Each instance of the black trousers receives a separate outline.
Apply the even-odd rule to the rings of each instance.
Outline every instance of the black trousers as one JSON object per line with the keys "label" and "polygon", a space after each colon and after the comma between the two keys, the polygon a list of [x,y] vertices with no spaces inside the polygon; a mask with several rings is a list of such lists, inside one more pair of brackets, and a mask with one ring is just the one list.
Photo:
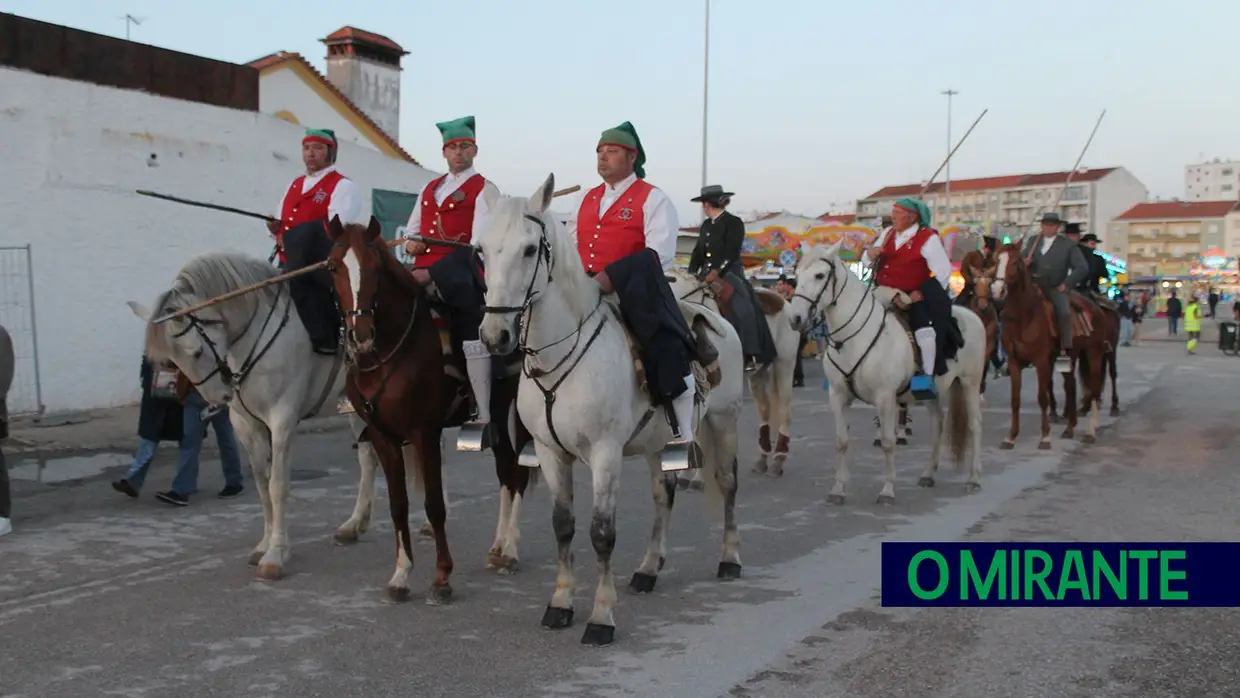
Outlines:
{"label": "black trousers", "polygon": [[[338,342],[340,327],[339,311],[336,304],[334,287],[330,272],[325,269],[320,270],[289,280],[289,291],[300,317],[316,347],[335,346]],[[327,235],[324,221],[316,221],[293,227],[282,235],[286,259],[285,267],[287,271],[294,271],[326,260],[330,256],[332,244]]]}
{"label": "black trousers", "polygon": [[459,248],[427,268],[432,280],[435,284],[444,303],[449,306],[453,337],[459,342],[479,340],[479,328],[484,317],[483,309],[486,290],[482,275],[481,263],[473,249]]}

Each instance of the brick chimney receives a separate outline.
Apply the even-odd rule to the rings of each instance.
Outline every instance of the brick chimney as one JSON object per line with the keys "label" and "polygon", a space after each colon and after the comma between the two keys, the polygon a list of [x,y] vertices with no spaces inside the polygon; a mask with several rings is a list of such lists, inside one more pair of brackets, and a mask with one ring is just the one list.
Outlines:
{"label": "brick chimney", "polygon": [[394,140],[399,141],[400,91],[401,58],[409,53],[387,37],[346,25],[321,40],[327,47],[327,78],[335,86]]}

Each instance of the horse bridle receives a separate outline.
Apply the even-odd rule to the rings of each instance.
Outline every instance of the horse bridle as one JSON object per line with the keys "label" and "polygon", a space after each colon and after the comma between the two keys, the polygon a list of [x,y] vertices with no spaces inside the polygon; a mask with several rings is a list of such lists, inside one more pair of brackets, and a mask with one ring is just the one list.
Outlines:
{"label": "horse bridle", "polygon": [[[521,313],[517,321],[520,326],[518,343],[519,349],[527,357],[522,363],[522,372],[540,390],[544,398],[546,423],[553,439],[563,452],[568,452],[555,430],[552,414],[558,389],[571,374],[600,335],[607,319],[606,313],[579,351],[583,328],[602,306],[603,298],[601,293],[595,306],[568,335],[536,349],[529,347],[527,341],[533,307],[541,293],[534,290],[540,267],[546,263],[546,283],[550,284],[555,261],[552,255],[545,222],[539,217],[526,213],[523,218],[536,224],[540,231],[535,268],[520,306],[483,306],[484,314],[502,314]],[[541,352],[569,340],[574,339],[573,345],[555,365],[547,369],[531,365]],[[575,355],[575,359],[550,387],[544,386],[538,379],[551,374],[563,367]]]}
{"label": "horse bridle", "polygon": [[[195,331],[211,353],[216,367],[198,382],[190,380],[191,386],[198,388],[218,374],[225,386],[234,389],[240,401],[239,390],[245,379],[273,344],[289,320],[291,301],[285,304],[283,316],[279,326],[265,345],[259,350],[259,343],[255,342],[240,368],[234,372],[228,364],[226,354],[222,354],[218,346],[206,331],[204,322],[194,314],[185,315],[188,324],[186,328],[171,335],[173,339],[178,339],[186,335],[191,331]],[[283,284],[277,288],[276,299],[271,305],[258,336],[262,336],[274,316],[276,307],[280,305],[280,296],[284,293]],[[247,333],[257,313],[257,308],[237,337],[226,338],[229,347]]]}

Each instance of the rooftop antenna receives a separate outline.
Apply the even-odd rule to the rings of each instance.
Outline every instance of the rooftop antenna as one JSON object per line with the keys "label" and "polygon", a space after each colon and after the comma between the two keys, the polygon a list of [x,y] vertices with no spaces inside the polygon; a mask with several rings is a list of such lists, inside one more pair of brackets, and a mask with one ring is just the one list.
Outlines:
{"label": "rooftop antenna", "polygon": [[130,41],[130,33],[131,25],[136,26],[141,25],[145,18],[139,18],[127,13],[124,17],[126,24],[126,40]]}

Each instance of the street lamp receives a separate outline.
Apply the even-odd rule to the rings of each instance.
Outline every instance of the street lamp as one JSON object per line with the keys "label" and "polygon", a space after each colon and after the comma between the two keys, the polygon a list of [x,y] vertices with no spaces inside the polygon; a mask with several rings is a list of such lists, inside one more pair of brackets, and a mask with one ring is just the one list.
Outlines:
{"label": "street lamp", "polygon": [[703,88],[702,137],[702,148],[701,185],[704,189],[707,184],[708,105],[709,57],[710,0],[705,0],[704,35],[704,65]]}
{"label": "street lamp", "polygon": [[947,96],[947,150],[948,154],[946,162],[945,175],[946,222],[950,222],[952,214],[951,203],[951,182],[950,161],[952,149],[951,115],[952,101],[952,97],[960,93],[950,88],[939,93]]}

